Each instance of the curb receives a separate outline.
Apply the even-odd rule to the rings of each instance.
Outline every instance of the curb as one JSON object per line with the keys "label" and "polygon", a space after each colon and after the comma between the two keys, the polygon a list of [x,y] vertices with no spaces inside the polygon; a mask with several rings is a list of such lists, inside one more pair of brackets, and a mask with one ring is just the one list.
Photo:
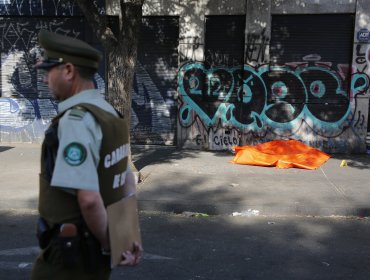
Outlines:
{"label": "curb", "polygon": [[180,202],[168,201],[140,200],[140,195],[138,202],[140,211],[155,211],[179,214],[186,212],[204,213],[210,215],[231,215],[236,212],[242,216],[318,216],[325,217],[332,216],[355,217],[370,217],[370,208],[354,208],[338,207],[336,208],[330,207],[313,208],[290,206],[273,207],[262,205],[225,204],[217,205],[217,206],[204,203],[194,203],[186,201]]}

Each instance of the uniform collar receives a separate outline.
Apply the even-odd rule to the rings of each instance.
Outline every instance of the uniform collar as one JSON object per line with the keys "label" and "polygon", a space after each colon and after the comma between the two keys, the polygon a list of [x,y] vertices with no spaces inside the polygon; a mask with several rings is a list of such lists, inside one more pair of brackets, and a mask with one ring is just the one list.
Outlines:
{"label": "uniform collar", "polygon": [[91,100],[96,98],[100,98],[100,94],[98,89],[89,89],[91,90],[86,90],[82,91],[75,95],[63,101],[58,104],[58,112],[61,113],[81,103],[85,103],[91,101]]}

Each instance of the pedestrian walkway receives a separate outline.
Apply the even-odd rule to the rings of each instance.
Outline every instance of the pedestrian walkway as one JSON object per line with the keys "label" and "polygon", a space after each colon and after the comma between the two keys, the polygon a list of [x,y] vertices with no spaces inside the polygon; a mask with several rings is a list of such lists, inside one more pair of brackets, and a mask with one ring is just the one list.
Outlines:
{"label": "pedestrian walkway", "polygon": [[237,165],[229,163],[233,156],[232,152],[213,152],[190,150],[180,150],[173,148],[151,148],[147,149],[138,146],[133,148],[133,157],[136,166],[140,171],[144,181],[139,184],[138,193],[141,209],[157,211],[168,211],[177,213],[188,212],[196,212],[210,214],[259,215],[279,215],[329,216],[333,215],[348,216],[370,216],[370,155],[335,155],[317,170],[289,169],[282,169],[243,165]]}
{"label": "pedestrian walkway", "polygon": [[[138,194],[140,209],[154,211],[165,211],[178,213],[195,212],[208,214],[241,215],[289,215],[328,216],[332,215],[349,216],[370,216],[370,155],[335,155],[317,170],[285,169],[232,164],[228,162],[233,158],[232,152],[212,152],[192,150],[182,150],[173,148],[132,146],[133,160],[142,177],[142,181],[138,186]],[[0,208],[5,209],[13,208],[36,209],[38,197],[38,181],[40,150],[40,145],[32,144],[0,144]]]}

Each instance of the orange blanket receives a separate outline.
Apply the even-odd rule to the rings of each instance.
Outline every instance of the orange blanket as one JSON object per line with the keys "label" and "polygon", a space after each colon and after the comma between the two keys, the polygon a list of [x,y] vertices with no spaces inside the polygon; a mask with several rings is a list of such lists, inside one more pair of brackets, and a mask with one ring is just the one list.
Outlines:
{"label": "orange blanket", "polygon": [[316,169],[326,162],[330,157],[329,155],[317,149],[313,148],[295,140],[276,140],[254,146],[238,146],[234,147],[235,153],[235,158],[230,162],[237,164],[243,164],[263,166],[275,166],[278,168],[290,168],[294,167],[308,169],[312,170]]}

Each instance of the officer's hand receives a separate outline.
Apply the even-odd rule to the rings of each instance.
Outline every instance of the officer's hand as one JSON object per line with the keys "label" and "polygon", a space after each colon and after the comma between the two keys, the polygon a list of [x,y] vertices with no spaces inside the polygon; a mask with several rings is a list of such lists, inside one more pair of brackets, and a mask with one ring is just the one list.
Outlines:
{"label": "officer's hand", "polygon": [[134,242],[134,248],[132,252],[131,251],[127,251],[122,253],[122,260],[120,263],[120,265],[133,266],[137,265],[140,261],[140,260],[143,250],[142,246],[138,242]]}

